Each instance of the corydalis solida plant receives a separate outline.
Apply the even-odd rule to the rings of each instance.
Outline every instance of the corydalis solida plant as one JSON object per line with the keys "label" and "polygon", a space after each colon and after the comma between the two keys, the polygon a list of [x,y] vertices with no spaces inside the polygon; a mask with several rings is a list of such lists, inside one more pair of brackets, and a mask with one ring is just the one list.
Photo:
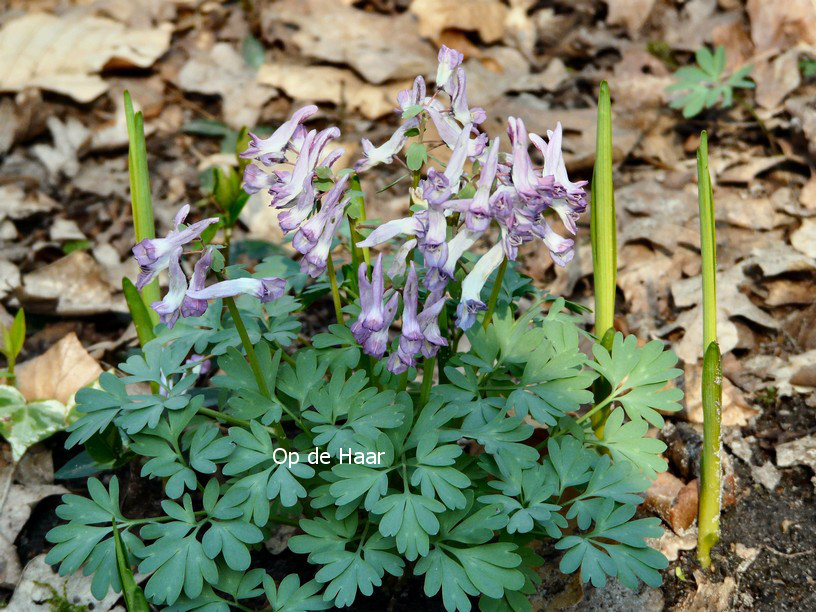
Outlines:
{"label": "corydalis solida plant", "polygon": [[[118,480],[89,482],[90,499],[67,495],[58,513],[69,522],[50,531],[50,559],[65,575],[82,567],[93,575],[96,596],[121,586],[114,559],[113,520],[132,564],[145,575],[147,600],[170,610],[252,608],[261,596],[276,612],[346,607],[384,585],[385,576],[413,575],[449,610],[529,610],[541,545],[563,552],[559,568],[601,587],[611,575],[629,587],[658,584],[665,559],[645,543],[660,534],[658,518],[633,519],[648,481],[665,468],[663,443],[646,435],[649,425],[663,426],[662,412],[679,409],[680,390],[664,387],[677,373],[674,356],[655,341],[644,346],[618,333],[606,349],[582,329],[578,308],[537,289],[512,264],[522,255],[548,253],[559,266],[570,262],[574,233],[587,204],[582,183],[568,180],[558,126],[544,138],[528,133],[521,118],[508,120],[509,149],[479,130],[486,112],[468,105],[462,54],[443,47],[433,93],[421,77],[397,98],[402,124],[382,145],[363,140],[363,156],[350,168],[338,169],[337,128],[308,129],[317,107],[303,107],[266,139],[251,135],[244,180],[247,191],[269,191],[282,228],[300,257],[299,265],[282,256],[260,262],[252,275],[224,260],[217,247],[202,238],[217,216],[185,227],[186,210],[167,237],[137,244],[142,284],[166,268],[171,278],[167,295],[153,306],[163,317],[155,339],[119,367],[124,378],[106,372],[97,388],[81,391],[68,445],[86,443],[112,430],[141,461],[141,476],[162,479],[162,515],[131,520],[120,512]],[[375,226],[366,222],[360,178],[388,162],[407,166],[409,207],[404,217]],[[287,546],[317,568],[313,580],[270,575],[256,565],[256,552],[281,523],[298,525]],[[300,336],[302,310],[331,291],[339,320],[305,341]],[[601,438],[588,419],[602,409],[607,415]],[[134,395],[124,385],[151,382],[155,393]],[[602,378],[610,394],[594,401],[592,383]],[[217,376],[202,375],[202,360],[217,361]],[[592,342],[592,360],[578,348],[581,335]],[[198,257],[188,280],[183,258]],[[531,418],[545,433],[536,445]],[[533,162],[530,145],[540,153],[541,164]],[[207,285],[211,266],[220,278]]]}

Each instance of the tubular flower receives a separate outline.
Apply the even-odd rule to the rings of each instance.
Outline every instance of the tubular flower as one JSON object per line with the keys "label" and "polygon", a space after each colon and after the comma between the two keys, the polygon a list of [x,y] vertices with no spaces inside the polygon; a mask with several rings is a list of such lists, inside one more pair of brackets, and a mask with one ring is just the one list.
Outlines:
{"label": "tubular flower", "polygon": [[313,278],[319,277],[327,268],[332,243],[338,227],[344,215],[345,205],[336,202],[326,207],[327,211],[326,218],[316,242],[310,243],[310,247],[305,251],[300,263],[301,271],[308,274]]}
{"label": "tubular flower", "polygon": [[250,133],[250,145],[241,155],[242,158],[253,158],[268,166],[285,159],[284,153],[299,126],[318,111],[317,106],[309,105],[295,112],[290,120],[284,123],[267,139],[260,139],[254,134]]}
{"label": "tubular flower", "polygon": [[468,106],[466,92],[466,74],[464,68],[458,68],[455,78],[451,82],[451,100],[452,104],[451,108],[453,116],[456,120],[463,124],[472,123],[476,125],[480,124],[486,120],[486,114],[483,108],[476,108],[470,109]]}
{"label": "tubular flower", "polygon": [[407,140],[406,132],[414,128],[418,127],[419,123],[418,119],[412,118],[397,129],[392,135],[388,141],[378,147],[374,147],[370,140],[366,139],[361,140],[364,155],[364,159],[359,160],[355,165],[355,171],[360,172],[368,170],[373,167],[380,164],[388,164],[392,162],[394,157],[401,151]]}
{"label": "tubular flower", "polygon": [[396,278],[405,274],[406,268],[406,260],[411,250],[415,248],[417,244],[417,240],[415,238],[407,241],[401,245],[395,254],[392,263],[387,272],[387,274],[391,279]]}
{"label": "tubular flower", "polygon": [[439,63],[436,78],[436,84],[438,89],[447,90],[446,88],[454,72],[464,59],[464,55],[460,52],[442,45],[438,53],[438,61]]}
{"label": "tubular flower", "polygon": [[399,303],[399,294],[395,292],[390,298],[383,309],[383,324],[380,330],[370,332],[363,345],[363,349],[365,353],[378,359],[381,359],[386,351],[388,338],[388,330],[395,316]]}
{"label": "tubular flower", "polygon": [[398,112],[405,112],[409,107],[421,105],[424,101],[426,96],[426,85],[423,76],[417,76],[411,89],[403,90],[398,93],[397,98],[399,107]]}
{"label": "tubular flower", "polygon": [[[454,149],[461,133],[463,129],[450,115],[442,115],[441,111],[433,103],[425,107],[427,112],[434,124],[441,138],[450,149]],[[484,151],[488,139],[487,134],[479,133],[470,123],[468,126],[468,136],[473,133],[477,134],[476,138],[469,138],[467,152],[467,156],[473,158],[481,156]]]}
{"label": "tubular flower", "polygon": [[204,289],[207,275],[212,265],[213,247],[209,247],[204,254],[195,265],[193,275],[191,279],[187,293],[180,307],[182,317],[195,317],[203,315],[207,311],[208,303],[206,300],[196,299],[189,296],[189,291],[196,291]]}
{"label": "tubular flower", "polygon": [[242,278],[222,281],[200,290],[188,291],[188,295],[195,299],[205,300],[232,297],[245,294],[254,296],[264,303],[278,299],[284,294],[286,283],[284,279],[273,277],[260,279],[254,278]]}
{"label": "tubular flower", "polygon": [[367,277],[367,266],[363,261],[358,268],[358,283],[360,295],[361,312],[356,322],[352,325],[351,330],[359,344],[363,344],[371,333],[382,329],[384,322],[384,308],[383,304],[384,284],[382,272],[382,253],[377,259],[372,272],[371,282]]}
{"label": "tubular flower", "polygon": [[174,326],[179,317],[182,304],[185,299],[187,290],[187,279],[181,267],[180,259],[182,252],[182,248],[178,247],[170,254],[168,263],[169,269],[169,288],[168,292],[162,300],[154,302],[150,305],[160,316],[160,321],[170,328]]}
{"label": "tubular flower", "polygon": [[394,374],[400,374],[409,368],[417,366],[415,357],[421,349],[425,338],[417,318],[418,300],[418,279],[416,270],[413,262],[411,262],[403,293],[403,304],[402,329],[397,351],[390,356],[386,367]]}
{"label": "tubular flower", "polygon": [[490,197],[498,166],[499,138],[497,137],[492,142],[484,165],[481,170],[476,193],[473,199],[468,202],[465,211],[465,221],[468,229],[474,232],[484,232],[489,227],[491,214]]}
{"label": "tubular flower", "polygon": [[512,169],[511,173],[513,185],[521,197],[539,210],[546,208],[552,202],[552,190],[553,180],[552,176],[544,177],[539,177],[535,174],[528,150],[528,137],[526,129],[522,120],[512,117],[508,117],[508,133],[512,146]]}
{"label": "tubular flower", "polygon": [[445,305],[447,299],[443,291],[431,292],[426,299],[423,311],[418,315],[417,319],[424,338],[421,350],[422,355],[426,358],[434,357],[441,346],[448,346],[448,341],[441,333],[438,324],[438,317]]}
{"label": "tubular flower", "polygon": [[457,324],[461,329],[466,330],[470,328],[476,320],[477,312],[487,310],[486,304],[481,300],[481,291],[490,275],[501,263],[505,256],[501,243],[497,243],[485,254],[480,258],[472,270],[465,278],[462,284],[462,293],[460,303],[457,309]]}
{"label": "tubular flower", "polygon": [[132,250],[140,269],[136,285],[140,290],[155,278],[160,272],[168,267],[176,250],[198,238],[209,225],[218,222],[218,218],[210,218],[197,222],[182,230],[180,226],[184,221],[190,209],[190,205],[184,205],[176,215],[174,223],[174,230],[170,231],[165,238],[155,239],[145,239],[136,244]]}

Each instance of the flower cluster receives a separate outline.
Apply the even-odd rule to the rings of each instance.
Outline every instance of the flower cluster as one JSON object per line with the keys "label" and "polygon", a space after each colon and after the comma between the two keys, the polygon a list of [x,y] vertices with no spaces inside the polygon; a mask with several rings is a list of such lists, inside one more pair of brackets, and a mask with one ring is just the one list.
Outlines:
{"label": "flower cluster", "polygon": [[[484,109],[469,107],[463,54],[444,46],[440,50],[435,92],[430,96],[423,76],[417,76],[411,89],[398,93],[398,112],[406,119],[385,143],[377,147],[367,139],[362,140],[363,157],[353,167],[358,174],[397,159],[410,138],[418,136],[420,145],[426,124],[431,123],[451,155],[443,170],[431,166],[423,178],[417,172],[410,193],[413,215],[377,226],[357,247],[366,248],[381,245],[402,235],[407,238],[397,250],[388,277],[401,279],[415,250],[422,256],[421,278],[428,297],[419,313],[419,271],[412,260],[402,291],[402,331],[397,349],[388,357],[388,368],[395,373],[416,365],[417,355],[431,356],[447,342],[436,329],[436,317],[443,311],[448,288],[464,255],[483,239],[493,243],[463,279],[457,314],[457,326],[467,330],[486,307],[480,293],[491,274],[506,260],[516,261],[520,246],[540,238],[556,264],[563,266],[573,258],[573,239],[558,235],[549,222],[556,216],[568,233],[575,235],[577,218],[586,210],[585,182],[570,182],[561,149],[562,129],[560,124],[544,138],[528,133],[522,119],[509,117],[507,130],[512,152],[501,153],[499,136],[491,140],[477,127],[487,119]],[[340,135],[337,128],[307,131],[303,123],[317,112],[315,105],[299,109],[266,140],[251,134],[251,145],[241,156],[260,162],[246,166],[243,185],[250,194],[266,189],[272,197],[272,206],[283,210],[278,217],[283,233],[293,232],[293,247],[302,254],[301,270],[316,278],[326,270],[331,246],[347,204],[349,170],[333,175],[331,168],[343,151],[338,148],[323,156],[327,143]],[[368,266],[360,264],[358,283],[361,313],[351,329],[367,354],[381,359],[388,348],[388,330],[398,312],[400,291],[395,287],[385,290],[382,261],[378,258],[369,278]],[[334,187],[323,194],[314,189],[317,175],[330,177]],[[535,167],[528,149],[531,143],[543,156],[543,167]]]}
{"label": "flower cluster", "polygon": [[242,294],[254,295],[264,303],[279,298],[285,290],[285,280],[275,277],[258,279],[244,278],[222,281],[205,288],[206,278],[212,266],[214,247],[208,247],[195,265],[193,274],[189,282],[182,268],[181,261],[184,246],[199,238],[207,227],[219,221],[217,217],[205,219],[185,227],[182,226],[190,210],[190,205],[184,205],[177,214],[174,221],[174,227],[165,238],[145,239],[135,245],[132,251],[140,267],[140,272],[136,285],[141,290],[163,270],[169,270],[169,290],[162,300],[154,302],[151,306],[160,316],[160,321],[171,329],[180,317],[194,317],[204,315],[210,299],[232,297]]}
{"label": "flower cluster", "polygon": [[331,168],[344,152],[342,148],[335,148],[320,159],[327,144],[340,136],[339,128],[331,127],[318,132],[314,130],[306,131],[303,123],[318,111],[317,106],[310,105],[298,110],[268,138],[262,139],[251,133],[250,146],[240,155],[246,159],[256,160],[266,167],[274,167],[270,173],[256,164],[247,165],[244,174],[244,188],[249,194],[265,190],[272,196],[271,206],[282,210],[277,219],[284,234],[293,233],[293,245],[303,256],[300,262],[302,271],[317,279],[326,270],[331,244],[344,213],[347,202],[346,194],[349,177],[348,173],[334,179],[334,187],[326,193],[317,193],[314,179],[321,168],[330,174]]}
{"label": "flower cluster", "polygon": [[[492,272],[505,260],[517,260],[519,246],[538,238],[542,240],[556,264],[563,266],[573,257],[573,240],[559,235],[550,225],[548,215],[556,215],[569,233],[575,235],[577,218],[586,210],[585,181],[574,183],[569,180],[561,149],[562,129],[560,124],[547,133],[547,141],[536,134],[528,134],[523,121],[512,116],[507,121],[512,154],[501,154],[499,137],[488,144],[488,137],[476,127],[487,118],[483,109],[469,108],[466,93],[466,72],[461,66],[462,54],[443,46],[440,52],[436,94],[428,97],[423,77],[417,77],[411,89],[399,93],[398,100],[402,115],[413,114],[384,145],[376,148],[364,140],[364,159],[355,165],[358,172],[394,159],[406,144],[406,133],[427,119],[432,122],[443,144],[451,150],[450,159],[442,173],[432,166],[411,192],[411,200],[417,209],[412,216],[388,222],[375,229],[359,246],[371,247],[382,244],[400,235],[413,237],[398,251],[398,257],[403,257],[416,246],[422,255],[425,268],[424,285],[435,296],[443,293],[464,253],[483,238],[490,238],[489,230],[494,221],[498,227],[498,240],[479,260],[463,281],[457,323],[464,330],[472,325],[478,312],[487,308],[481,297],[481,290]],[[529,152],[530,142],[540,151],[545,163],[540,170],[534,167]],[[477,174],[466,175],[467,163],[479,162]],[[463,196],[463,186],[475,183],[473,196]],[[439,99],[444,91],[451,103],[446,107]],[[411,347],[410,341],[403,342],[404,334],[399,346]],[[399,363],[412,363],[408,358]]]}

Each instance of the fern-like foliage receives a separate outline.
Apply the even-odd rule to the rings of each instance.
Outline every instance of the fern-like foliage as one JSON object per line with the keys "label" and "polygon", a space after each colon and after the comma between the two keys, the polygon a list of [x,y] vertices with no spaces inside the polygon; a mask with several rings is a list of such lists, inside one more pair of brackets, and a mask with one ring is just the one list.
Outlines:
{"label": "fern-like foliage", "polygon": [[[674,356],[656,341],[639,347],[634,338],[615,337],[610,351],[593,342],[593,360],[578,347],[582,334],[562,300],[536,303],[523,313],[502,307],[486,330],[477,325],[468,332],[469,351],[450,354],[445,371],[447,382],[436,386],[424,406],[414,385],[402,392],[399,380],[354,367],[360,358],[343,329],[334,326],[287,364],[266,335],[280,326],[267,311],[256,310],[251,318],[256,351],[271,398],[264,395],[232,335],[234,328],[216,302],[188,335],[164,331],[141,353],[119,366],[125,377],[105,373],[98,388],[80,391],[69,446],[85,441],[112,425],[140,460],[142,477],[160,480],[165,491],[161,516],[129,519],[120,509],[118,479],[89,480],[90,499],[68,494],[57,512],[67,522],[48,533],[54,547],[47,558],[64,575],[80,570],[92,575],[95,596],[120,589],[111,524],[117,524],[134,566],[147,577],[143,588],[148,601],[166,610],[246,610],[265,598],[268,610],[291,612],[349,606],[372,594],[387,578],[412,573],[423,581],[426,596],[439,598],[447,610],[529,610],[541,559],[530,546],[537,540],[564,552],[560,568],[600,587],[612,576],[626,585],[657,584],[666,560],[646,544],[660,533],[657,519],[635,519],[635,510],[652,477],[667,466],[659,456],[666,446],[646,434],[649,425],[662,425],[661,413],[678,409],[682,392],[667,385],[677,374]],[[255,554],[278,522],[295,523],[300,527],[288,546],[315,567],[314,579],[303,582],[294,574],[277,581],[254,565]],[[610,413],[601,438],[580,415],[593,405],[591,386],[599,377],[608,384]],[[218,356],[219,373],[205,388],[186,360],[190,350]],[[137,393],[124,385],[133,382],[152,384],[157,393]],[[547,429],[546,442],[532,443],[535,427]],[[274,315],[288,321],[288,306]],[[282,440],[278,425],[291,434]]]}
{"label": "fern-like foliage", "polygon": [[723,108],[731,107],[735,89],[754,89],[755,85],[748,77],[753,69],[751,65],[744,66],[729,74],[725,73],[726,56],[724,47],[720,46],[712,53],[707,47],[702,47],[695,52],[696,65],[683,67],[674,72],[676,82],[667,88],[667,92],[678,92],[682,94],[671,101],[671,107],[681,109],[685,118],[695,117],[705,109],[709,109],[719,105]]}

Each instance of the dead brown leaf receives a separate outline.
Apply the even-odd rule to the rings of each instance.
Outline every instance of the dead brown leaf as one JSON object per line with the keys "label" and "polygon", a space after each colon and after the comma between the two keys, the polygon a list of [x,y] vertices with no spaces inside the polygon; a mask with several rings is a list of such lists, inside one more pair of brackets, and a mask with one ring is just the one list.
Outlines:
{"label": "dead brown leaf", "polygon": [[646,23],[655,4],[655,0],[605,0],[608,7],[608,11],[606,22],[610,25],[623,25],[631,37],[635,37],[642,26]]}
{"label": "dead brown leaf", "polygon": [[239,129],[243,126],[254,126],[257,122],[262,106],[277,93],[275,89],[257,82],[256,72],[247,65],[242,57],[229,43],[219,42],[208,49],[199,51],[191,57],[178,73],[178,84],[183,90],[212,95],[220,95],[223,103],[222,114],[226,122],[232,127]]}
{"label": "dead brown leaf", "polygon": [[290,97],[298,101],[327,102],[354,112],[358,112],[368,119],[376,119],[393,113],[396,106],[396,96],[398,92],[411,86],[410,81],[380,86],[371,85],[363,81],[351,71],[327,66],[303,66],[287,62],[266,64],[259,69],[257,78],[259,83],[280,89]]}
{"label": "dead brown leaf", "polygon": [[505,24],[508,14],[508,10],[506,6],[497,0],[471,0],[464,2],[457,0],[413,0],[409,10],[418,18],[420,35],[437,41],[444,30],[451,29],[477,32],[482,41],[489,44],[494,43],[503,38],[505,31]]}
{"label": "dead brown leaf", "polygon": [[789,0],[783,3],[769,2],[765,0],[748,0],[746,7],[751,26],[751,36],[758,52],[773,48],[786,49],[801,43],[816,45],[816,4],[811,0]]}
{"label": "dead brown leaf", "polygon": [[99,75],[107,66],[148,68],[167,50],[170,40],[170,27],[166,26],[144,29],[131,29],[114,20],[87,15],[76,15],[69,13],[59,16],[41,13],[27,14],[6,23],[0,30],[0,90],[16,92],[28,87],[35,87],[64,94],[80,102],[90,102],[106,91],[109,85]]}
{"label": "dead brown leaf", "polygon": [[776,109],[786,97],[801,84],[801,74],[799,66],[799,57],[801,53],[799,49],[791,49],[768,62],[761,62],[756,65],[752,75],[753,79],[756,83],[756,101],[762,107],[768,109]]}
{"label": "dead brown leaf", "polygon": [[99,264],[85,251],[75,251],[53,263],[24,275],[20,298],[27,310],[42,312],[55,312],[60,315],[82,315],[113,311],[127,312],[123,299],[114,300],[114,290],[105,279]]}
{"label": "dead brown leaf", "polygon": [[42,192],[36,191],[27,193],[14,184],[0,185],[0,220],[4,219],[21,220],[35,215],[54,212],[60,208],[58,203]]}
{"label": "dead brown leaf", "polygon": [[431,74],[436,68],[436,55],[432,48],[418,33],[414,16],[410,14],[384,15],[362,11],[330,0],[285,0],[271,4],[265,4],[262,19],[265,35],[270,40],[292,41],[304,56],[337,64],[346,64],[355,70],[368,82],[378,84],[394,79],[411,79],[418,75]]}
{"label": "dead brown leaf", "polygon": [[[741,318],[772,330],[778,329],[779,325],[778,321],[751,302],[748,296],[739,290],[746,279],[742,264],[738,264],[718,274],[718,298],[717,303],[718,317],[718,332],[721,351],[726,354],[738,345],[738,332],[732,318]],[[702,329],[703,325],[701,277],[695,276],[675,283],[672,287],[672,295],[677,306],[681,308],[691,308],[682,312],[675,321],[660,330],[662,334],[681,328],[685,330],[683,338],[673,347],[678,357],[686,363],[696,363],[702,356]]]}
{"label": "dead brown leaf", "polygon": [[64,337],[41,355],[18,365],[16,372],[18,388],[28,401],[44,399],[56,399],[67,405],[72,397],[79,389],[92,383],[102,374],[102,369],[94,358],[89,355],[74,332]]}
{"label": "dead brown leaf", "polygon": [[807,218],[802,220],[801,226],[791,234],[790,238],[792,246],[800,252],[812,258],[816,258],[816,218]]}

